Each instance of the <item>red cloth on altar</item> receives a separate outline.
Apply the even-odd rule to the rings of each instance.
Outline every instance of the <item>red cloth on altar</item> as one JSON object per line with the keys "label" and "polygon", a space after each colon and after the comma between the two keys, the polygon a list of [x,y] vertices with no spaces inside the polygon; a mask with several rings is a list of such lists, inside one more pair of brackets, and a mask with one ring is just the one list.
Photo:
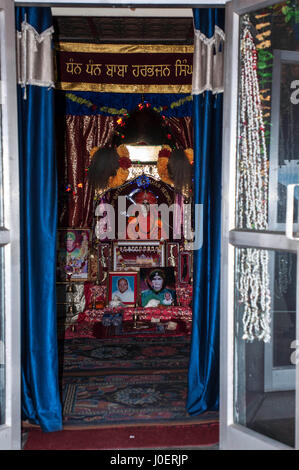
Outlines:
{"label": "red cloth on altar", "polygon": [[93,301],[95,300],[95,303],[100,302],[106,302],[106,296],[107,290],[106,286],[98,285],[97,285],[93,282],[84,282],[84,288],[85,304],[87,308],[87,309],[92,308]]}
{"label": "red cloth on altar", "polygon": [[[174,306],[169,307],[157,308],[131,307],[121,307],[113,309],[113,312],[123,312],[123,321],[129,321],[133,320],[133,314],[138,314],[138,320],[144,320],[149,321],[153,318],[159,318],[162,320],[173,320],[177,319],[188,320],[190,321],[192,318],[192,310],[190,307]],[[104,313],[105,309],[92,309],[90,310],[86,310],[78,315],[78,323],[83,322],[92,323],[96,321],[101,321]],[[106,309],[107,310],[111,311],[111,309]]]}
{"label": "red cloth on altar", "polygon": [[[169,330],[159,334],[156,330],[156,324],[152,323],[152,335],[155,336],[162,334],[178,335],[183,334],[188,334],[191,332],[192,318],[192,309],[188,307],[172,306],[170,307],[157,308],[129,307],[113,309],[114,313],[123,312],[123,323],[132,323],[133,318],[133,314],[138,314],[138,321],[145,321],[150,322],[152,318],[160,319],[160,323],[165,323],[169,321],[177,322],[177,328],[173,331]],[[81,337],[96,338],[114,335],[114,327],[105,327],[100,323],[104,314],[108,309],[90,309],[79,314],[77,322],[66,330],[65,335],[66,339],[74,337]],[[149,331],[143,332],[141,330],[139,336],[150,335]],[[125,326],[124,330],[128,329]],[[138,335],[135,332],[134,336]]]}

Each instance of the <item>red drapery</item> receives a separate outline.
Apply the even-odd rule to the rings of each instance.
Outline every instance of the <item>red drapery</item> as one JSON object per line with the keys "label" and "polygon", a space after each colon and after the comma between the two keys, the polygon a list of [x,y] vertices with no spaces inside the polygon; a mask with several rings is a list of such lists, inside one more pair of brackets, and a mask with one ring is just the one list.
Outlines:
{"label": "red drapery", "polygon": [[[58,222],[59,228],[88,228],[92,226],[93,210],[93,192],[88,184],[86,168],[88,168],[90,161],[89,151],[95,146],[102,146],[110,144],[116,124],[117,116],[91,115],[93,116],[67,115],[58,117],[57,126],[57,148],[58,170],[59,196],[59,220]],[[193,147],[193,126],[191,117],[185,117],[181,118],[169,117],[168,122],[170,129],[176,140],[179,147],[184,148]]]}

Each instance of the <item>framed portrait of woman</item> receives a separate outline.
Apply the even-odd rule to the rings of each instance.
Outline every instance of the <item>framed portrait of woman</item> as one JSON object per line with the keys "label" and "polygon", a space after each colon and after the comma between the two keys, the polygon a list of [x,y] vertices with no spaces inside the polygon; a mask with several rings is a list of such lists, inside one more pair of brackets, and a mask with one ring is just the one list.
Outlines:
{"label": "framed portrait of woman", "polygon": [[177,305],[176,292],[175,273],[173,267],[165,267],[161,268],[140,268],[140,303],[143,308],[155,307],[164,307]]}

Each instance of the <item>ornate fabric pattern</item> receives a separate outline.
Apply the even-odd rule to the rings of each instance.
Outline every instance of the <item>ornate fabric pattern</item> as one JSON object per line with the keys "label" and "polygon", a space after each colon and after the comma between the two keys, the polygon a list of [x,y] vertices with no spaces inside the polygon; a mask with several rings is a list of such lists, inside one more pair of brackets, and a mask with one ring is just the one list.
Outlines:
{"label": "ornate fabric pattern", "polygon": [[21,31],[17,31],[17,68],[18,82],[23,88],[27,85],[33,85],[47,87],[54,87],[54,68],[52,42],[52,36],[54,32],[54,28],[51,26],[40,34],[30,24],[23,20],[21,27]]}
{"label": "ornate fabric pattern", "polygon": [[225,35],[223,30],[216,25],[215,28],[214,34],[211,38],[207,38],[201,31],[194,29],[194,49],[193,64],[192,87],[192,94],[200,94],[208,90],[212,91],[215,94],[224,92],[223,76],[224,58],[224,49]]}
{"label": "ornate fabric pattern", "polygon": [[62,358],[64,374],[73,374],[79,372],[97,371],[134,370],[140,370],[187,369],[189,360],[190,336],[169,336],[156,338],[147,337],[146,342],[140,340],[140,338],[131,337],[98,339],[76,338],[64,342]]}
{"label": "ornate fabric pattern", "polygon": [[77,425],[86,426],[106,424],[137,423],[156,421],[188,420],[192,423],[192,417],[188,416],[185,407],[187,388],[187,373],[165,374],[119,375],[107,375],[95,377],[68,377],[64,379],[63,395],[64,407],[64,425]]}

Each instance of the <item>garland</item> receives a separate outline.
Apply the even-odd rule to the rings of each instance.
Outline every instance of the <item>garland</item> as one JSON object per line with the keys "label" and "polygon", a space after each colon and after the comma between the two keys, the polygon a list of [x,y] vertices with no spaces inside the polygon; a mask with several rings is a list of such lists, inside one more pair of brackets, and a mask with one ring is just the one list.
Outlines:
{"label": "garland", "polygon": [[[87,107],[92,109],[94,111],[98,109],[98,106],[91,101],[76,95],[72,93],[66,93],[65,97],[69,99],[72,101],[77,103],[78,104],[83,105]],[[99,107],[99,111],[110,114],[114,115],[115,114],[124,114],[128,111],[124,108],[118,109],[114,108],[110,108],[106,106]]]}
{"label": "garland", "polygon": [[[119,167],[115,176],[111,176],[108,180],[107,185],[108,188],[114,188],[123,185],[127,180],[129,176],[129,169],[132,165],[127,147],[124,144],[117,146],[116,151],[119,157],[118,162]],[[172,153],[171,145],[163,145],[158,156],[157,167],[157,171],[162,181],[172,186],[174,185],[168,171],[168,163]],[[118,118],[116,122],[118,126],[115,131],[115,134],[119,136],[122,140],[125,138],[125,128],[130,115],[126,113],[122,116]],[[193,163],[193,149],[186,149],[184,152],[191,166]],[[151,105],[148,101],[140,102],[137,107],[140,111],[151,107]],[[172,136],[166,128],[166,133],[165,137],[173,147],[175,150],[175,145],[172,141]],[[99,148],[99,147],[94,147],[90,152],[91,160]],[[162,127],[166,127],[165,116],[162,114],[161,125]],[[190,191],[189,187],[185,190]]]}
{"label": "garland", "polygon": [[[108,188],[114,188],[123,185],[126,181],[129,175],[129,169],[132,165],[131,161],[129,157],[129,153],[124,143],[116,148],[116,150],[119,156],[119,167],[115,176],[111,176],[108,181]],[[98,151],[100,147],[93,147],[90,152],[91,159],[97,151]]]}
{"label": "garland", "polygon": [[170,177],[169,176],[168,169],[168,165],[169,159],[171,155],[171,147],[167,145],[163,145],[161,150],[159,152],[158,156],[157,167],[158,173],[161,179],[161,180],[170,185],[174,185]]}
{"label": "garland", "polygon": [[[267,209],[268,191],[268,164],[264,122],[263,117],[257,70],[257,50],[250,29],[251,25],[246,14],[241,41],[241,88],[240,111],[239,161],[238,194],[238,228],[250,230],[268,230],[268,213]],[[243,305],[243,339],[250,341],[257,339],[269,342],[271,338],[271,326],[269,275],[268,269],[269,255],[267,250],[248,248],[239,249],[240,256],[240,270],[238,278],[238,288],[240,295],[240,301]]]}
{"label": "garland", "polygon": [[[118,109],[105,106],[98,107],[95,103],[82,97],[78,96],[73,93],[66,93],[65,96],[70,100],[76,103],[87,107],[94,111],[98,110],[98,111],[112,115],[123,115],[128,114],[128,110],[124,108]],[[192,101],[193,98],[191,94],[187,96],[169,104],[169,106],[165,106],[153,107],[153,109],[159,113],[161,113],[169,108],[173,109],[181,106],[187,102]]]}
{"label": "garland", "polygon": [[[173,185],[173,182],[170,177],[168,171],[168,162],[172,152],[171,147],[167,145],[163,145],[158,155],[157,170],[161,180],[170,185]],[[192,166],[193,163],[193,149],[189,148],[184,150],[184,152],[189,161],[189,162]]]}
{"label": "garland", "polygon": [[[108,188],[113,188],[118,187],[122,185],[127,181],[129,174],[129,169],[132,165],[129,155],[129,152],[126,146],[123,144],[118,146],[116,150],[119,156],[119,167],[115,176],[111,176],[108,181]],[[168,162],[172,152],[171,147],[167,145],[163,145],[161,150],[159,151],[157,165],[157,170],[161,180],[170,185],[173,185],[173,182],[170,177],[168,171]],[[189,161],[192,166],[193,162],[193,149],[189,148],[184,150],[184,152]],[[93,147],[90,152],[90,157],[93,158],[94,154],[98,151],[100,147]]]}

